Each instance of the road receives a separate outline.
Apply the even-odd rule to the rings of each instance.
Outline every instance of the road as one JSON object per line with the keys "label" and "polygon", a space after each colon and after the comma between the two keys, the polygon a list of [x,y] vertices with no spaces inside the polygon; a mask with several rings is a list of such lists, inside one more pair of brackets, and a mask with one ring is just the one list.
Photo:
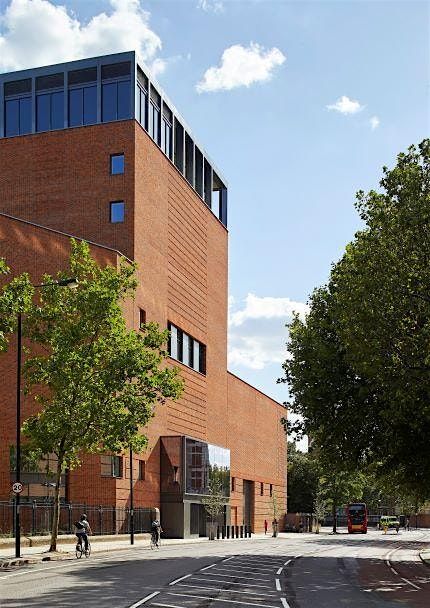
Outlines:
{"label": "road", "polygon": [[367,535],[291,534],[273,538],[205,542],[197,544],[162,546],[160,550],[136,549],[93,555],[87,560],[48,562],[0,573],[0,607],[5,608],[51,608],[75,608],[78,604],[90,608],[137,608],[141,606],[165,608],[243,608],[247,606],[265,608],[399,608],[430,608],[430,568],[420,562],[417,550],[430,545],[430,532],[419,531],[387,534],[371,531]]}

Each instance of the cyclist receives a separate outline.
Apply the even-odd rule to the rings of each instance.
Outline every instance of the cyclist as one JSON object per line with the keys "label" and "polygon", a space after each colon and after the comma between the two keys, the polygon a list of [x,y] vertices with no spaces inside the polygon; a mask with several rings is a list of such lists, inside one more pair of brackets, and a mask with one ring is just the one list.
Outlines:
{"label": "cyclist", "polygon": [[158,519],[156,519],[152,521],[151,528],[151,532],[153,540],[154,543],[158,546],[159,541],[162,530],[161,525]]}
{"label": "cyclist", "polygon": [[92,531],[89,523],[87,519],[87,515],[83,513],[80,517],[80,520],[75,522],[75,533],[78,539],[78,543],[81,547],[84,540],[85,548],[85,552],[88,556],[88,535],[92,535]]}

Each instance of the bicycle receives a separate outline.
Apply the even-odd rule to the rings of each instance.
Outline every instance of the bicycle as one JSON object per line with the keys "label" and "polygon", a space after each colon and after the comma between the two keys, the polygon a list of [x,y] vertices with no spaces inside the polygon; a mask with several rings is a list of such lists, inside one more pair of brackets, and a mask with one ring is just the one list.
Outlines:
{"label": "bicycle", "polygon": [[75,549],[76,554],[76,558],[78,559],[82,558],[82,555],[86,555],[84,556],[88,559],[91,553],[91,544],[88,540],[88,549],[86,552],[85,547],[85,546],[82,538],[79,538]]}
{"label": "bicycle", "polygon": [[158,533],[156,532],[158,531],[154,531],[151,533],[151,537],[150,546],[151,550],[155,549],[155,548],[159,549],[160,538]]}

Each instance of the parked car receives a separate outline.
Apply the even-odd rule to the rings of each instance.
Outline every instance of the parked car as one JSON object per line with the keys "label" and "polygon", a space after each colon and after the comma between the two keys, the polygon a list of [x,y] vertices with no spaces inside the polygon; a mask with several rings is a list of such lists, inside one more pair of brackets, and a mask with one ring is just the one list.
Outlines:
{"label": "parked car", "polygon": [[380,530],[387,529],[396,529],[397,534],[398,533],[400,528],[400,522],[398,517],[396,516],[381,516],[379,522],[379,528]]}

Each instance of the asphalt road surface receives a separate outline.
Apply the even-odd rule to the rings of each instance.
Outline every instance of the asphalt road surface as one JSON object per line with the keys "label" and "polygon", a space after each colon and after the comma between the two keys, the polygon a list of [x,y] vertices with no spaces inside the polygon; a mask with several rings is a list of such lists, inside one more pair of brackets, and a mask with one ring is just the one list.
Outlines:
{"label": "asphalt road surface", "polygon": [[78,606],[89,608],[137,608],[141,606],[165,608],[242,608],[246,606],[265,608],[400,608],[430,608],[430,568],[420,562],[418,549],[430,546],[430,532],[420,531],[384,534],[373,531],[366,535],[292,534],[273,539],[269,538],[205,542],[161,547],[158,551],[136,549],[93,555],[88,559],[58,562],[49,562],[0,572],[0,607],[5,608],[70,608]]}

